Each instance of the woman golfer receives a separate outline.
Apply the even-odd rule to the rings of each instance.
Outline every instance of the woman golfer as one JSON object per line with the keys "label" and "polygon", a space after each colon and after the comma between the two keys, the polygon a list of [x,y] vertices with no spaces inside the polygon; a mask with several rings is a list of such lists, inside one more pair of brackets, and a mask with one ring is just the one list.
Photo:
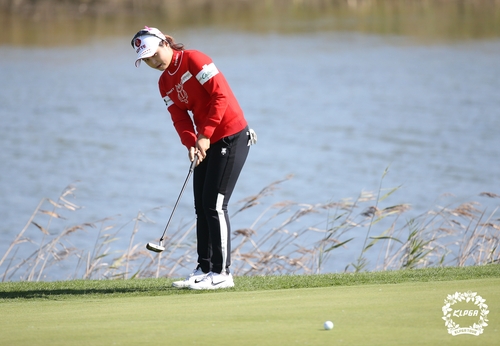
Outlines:
{"label": "woman golfer", "polygon": [[162,71],[159,81],[159,90],[169,112],[182,144],[187,148],[190,161],[199,160],[193,175],[194,202],[197,219],[196,227],[198,262],[196,269],[184,280],[174,282],[173,287],[197,289],[213,289],[233,287],[234,281],[229,269],[231,262],[230,225],[227,209],[228,203],[249,151],[249,146],[255,142],[254,132],[249,129],[243,113],[224,76],[208,56],[196,50],[185,50],[184,45],[174,42],[172,37],[162,34],[158,29],[146,27],[134,36],[131,43],[137,54],[136,64],[137,68],[143,60],[151,68]]}

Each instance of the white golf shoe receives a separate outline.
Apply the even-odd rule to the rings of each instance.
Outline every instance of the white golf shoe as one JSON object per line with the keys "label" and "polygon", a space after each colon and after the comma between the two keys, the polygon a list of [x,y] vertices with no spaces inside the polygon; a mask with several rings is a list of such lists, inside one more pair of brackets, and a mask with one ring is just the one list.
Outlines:
{"label": "white golf shoe", "polygon": [[214,289],[229,288],[234,287],[234,281],[231,273],[222,273],[220,274],[218,273],[211,272],[202,279],[195,279],[193,283],[190,284],[189,288],[196,290],[209,290]]}
{"label": "white golf shoe", "polygon": [[178,288],[189,288],[191,284],[193,284],[196,280],[200,281],[201,280],[208,275],[208,273],[204,273],[201,269],[202,268],[197,267],[185,280],[176,281],[172,283],[172,286]]}

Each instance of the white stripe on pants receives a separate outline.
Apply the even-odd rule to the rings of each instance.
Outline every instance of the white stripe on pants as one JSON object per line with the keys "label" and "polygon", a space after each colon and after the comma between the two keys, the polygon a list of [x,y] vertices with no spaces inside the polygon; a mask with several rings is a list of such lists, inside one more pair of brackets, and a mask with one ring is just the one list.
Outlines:
{"label": "white stripe on pants", "polygon": [[218,215],[220,226],[221,249],[222,253],[222,267],[223,271],[226,267],[227,259],[227,255],[228,228],[224,212],[222,208],[224,200],[224,195],[219,193],[217,197],[216,208]]}

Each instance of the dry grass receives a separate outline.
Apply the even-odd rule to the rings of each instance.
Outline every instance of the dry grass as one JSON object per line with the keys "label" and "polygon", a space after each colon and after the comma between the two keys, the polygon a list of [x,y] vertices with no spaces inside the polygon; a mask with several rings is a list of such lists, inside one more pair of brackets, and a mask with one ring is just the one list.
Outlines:
{"label": "dry grass", "polygon": [[[488,212],[477,202],[472,202],[436,208],[416,217],[407,217],[411,208],[406,204],[384,206],[386,200],[400,188],[384,189],[383,182],[385,171],[377,193],[363,192],[354,201],[346,200],[321,204],[302,204],[287,201],[266,205],[266,201],[280,185],[291,177],[272,183],[257,194],[239,202],[240,207],[234,215],[251,213],[253,221],[250,226],[232,231],[232,270],[235,275],[311,274],[337,271],[340,267],[345,271],[393,270],[431,267],[480,265],[500,262],[500,220],[497,209]],[[67,279],[123,279],[153,277],[179,277],[196,265],[196,245],[194,239],[195,221],[179,226],[177,231],[168,232],[164,242],[166,249],[161,255],[147,251],[144,244],[134,241],[142,225],[151,222],[146,213],[139,212],[133,220],[117,228],[111,218],[69,227],[61,227],[65,220],[64,213],[77,211],[80,207],[69,201],[76,188],[72,185],[64,189],[57,201],[46,198],[42,199],[25,226],[14,239],[0,260],[1,281],[30,281],[51,280],[52,272],[62,267],[74,267],[74,272]],[[91,249],[79,249],[71,243],[74,236],[90,230],[97,231],[95,243]],[[127,249],[113,249],[116,239],[129,231],[129,243]],[[41,240],[37,242],[27,236],[27,232],[41,232]],[[484,191],[480,197],[498,199],[498,195]]]}

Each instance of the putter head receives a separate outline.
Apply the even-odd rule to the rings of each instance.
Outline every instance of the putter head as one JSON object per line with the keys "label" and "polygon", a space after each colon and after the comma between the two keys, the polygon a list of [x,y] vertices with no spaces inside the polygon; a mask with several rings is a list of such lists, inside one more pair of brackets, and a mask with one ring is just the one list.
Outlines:
{"label": "putter head", "polygon": [[160,253],[165,250],[165,248],[160,241],[160,244],[151,243],[147,243],[146,248],[151,251],[155,252]]}

